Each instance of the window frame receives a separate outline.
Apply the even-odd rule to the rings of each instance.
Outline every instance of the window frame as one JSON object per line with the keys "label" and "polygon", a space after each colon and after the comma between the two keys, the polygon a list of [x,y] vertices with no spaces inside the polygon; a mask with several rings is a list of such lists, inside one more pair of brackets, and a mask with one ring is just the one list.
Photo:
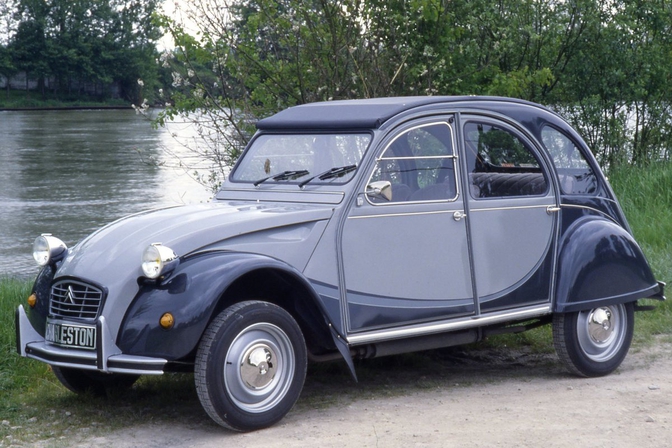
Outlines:
{"label": "window frame", "polygon": [[[459,172],[461,168],[459,161],[456,136],[452,121],[447,119],[429,121],[404,128],[395,133],[393,137],[388,141],[373,162],[373,167],[366,183],[368,185],[374,182],[373,178],[381,162],[386,160],[391,161],[413,162],[420,160],[446,159],[451,161],[454,175],[452,180],[455,193],[454,197],[438,199],[414,200],[409,200],[395,201],[393,196],[392,201],[376,202],[372,201],[368,195],[365,195],[367,202],[374,206],[388,206],[404,204],[435,203],[444,203],[455,202],[460,198],[461,186]],[[449,144],[442,143],[449,148],[451,153],[449,155],[427,156],[417,156],[407,155],[386,157],[386,154],[398,140],[412,131],[437,125],[444,126],[448,129],[450,136]],[[412,168],[406,167],[401,172],[403,177],[403,171],[413,171],[417,172],[421,169],[414,163]],[[418,185],[413,185],[419,188],[412,193],[422,188]]]}
{"label": "window frame", "polygon": [[[488,117],[468,116],[461,123],[461,128],[464,156],[465,184],[470,200],[481,201],[511,199],[537,198],[546,196],[554,191],[553,183],[554,165],[548,163],[542,151],[523,131],[505,122]],[[469,143],[467,128],[470,124],[475,125],[485,125],[507,133],[520,142],[537,163],[537,167],[531,167],[491,165],[505,170],[499,174],[536,174],[536,170],[542,175],[545,183],[544,193],[530,194],[480,196],[474,195],[474,189],[482,189],[472,181],[472,174],[488,173],[493,171],[472,172],[470,164],[472,157],[478,157],[478,146],[474,147]]]}

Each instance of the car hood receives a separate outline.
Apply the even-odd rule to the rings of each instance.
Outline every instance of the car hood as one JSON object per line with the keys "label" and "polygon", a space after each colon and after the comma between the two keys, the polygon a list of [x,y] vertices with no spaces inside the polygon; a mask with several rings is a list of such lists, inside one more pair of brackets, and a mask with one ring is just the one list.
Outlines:
{"label": "car hood", "polygon": [[[138,292],[138,278],[142,277],[141,258],[144,250],[149,244],[160,243],[171,248],[180,257],[202,250],[220,249],[241,250],[275,256],[284,252],[277,250],[279,240],[285,243],[283,250],[287,248],[287,241],[299,246],[294,250],[287,250],[291,254],[311,254],[313,249],[306,250],[302,246],[316,244],[333,212],[333,206],[295,204],[215,201],[211,203],[159,209],[128,216],[112,223],[94,233],[69,250],[68,254],[56,273],[56,278],[70,277],[98,285],[106,291],[106,298],[103,313],[111,324],[110,328],[118,328],[122,314],[113,310],[125,309]],[[264,243],[276,241],[275,253],[265,251],[274,244]],[[299,263],[306,263],[308,259],[301,259]]]}
{"label": "car hood", "polygon": [[104,284],[106,277],[124,275],[131,270],[137,276],[143,275],[140,268],[142,251],[151,243],[160,243],[173,249],[178,256],[184,256],[198,250],[218,245],[224,240],[265,230],[327,219],[331,216],[332,208],[322,206],[289,204],[269,204],[222,202],[165,208],[131,215],[111,223],[92,234],[71,249],[56,276],[71,276],[89,278]]}

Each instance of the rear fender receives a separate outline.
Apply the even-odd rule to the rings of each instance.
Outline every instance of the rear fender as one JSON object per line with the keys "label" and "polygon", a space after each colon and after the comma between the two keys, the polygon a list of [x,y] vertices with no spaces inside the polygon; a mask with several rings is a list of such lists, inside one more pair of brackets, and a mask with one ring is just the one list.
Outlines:
{"label": "rear fender", "polygon": [[569,312],[582,310],[604,305],[631,302],[643,298],[662,298],[661,286],[656,281],[641,249],[632,236],[624,229],[615,223],[601,217],[589,216],[578,219],[567,231],[560,244],[556,293],[554,312]]}
{"label": "rear fender", "polygon": [[[326,344],[335,349],[326,318],[317,295],[306,279],[294,268],[276,259],[256,254],[214,251],[196,255],[182,261],[169,278],[159,283],[148,281],[143,285],[127,311],[120,329],[117,344],[123,353],[144,356],[161,357],[173,361],[188,358],[192,356],[207,326],[217,313],[236,302],[249,299],[268,300],[280,305],[293,315],[306,334],[307,342]],[[165,329],[158,325],[162,315],[168,312],[174,316],[173,328]],[[242,286],[240,280],[247,277],[247,285],[255,285],[252,292]]]}

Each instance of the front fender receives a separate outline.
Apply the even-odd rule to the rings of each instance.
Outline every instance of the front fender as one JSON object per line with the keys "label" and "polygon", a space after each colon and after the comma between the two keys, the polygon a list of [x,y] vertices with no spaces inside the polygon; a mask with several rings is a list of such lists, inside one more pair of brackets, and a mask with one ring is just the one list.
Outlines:
{"label": "front fender", "polygon": [[559,255],[556,296],[554,312],[569,312],[592,308],[608,304],[623,303],[654,296],[660,292],[660,288],[653,275],[646,259],[639,246],[631,235],[624,229],[613,222],[600,217],[588,216],[576,221],[567,231],[561,243]]}
{"label": "front fender", "polygon": [[[216,312],[221,298],[233,282],[245,274],[258,269],[268,269],[279,270],[301,279],[301,274],[290,266],[276,259],[257,254],[215,251],[196,255],[181,262],[169,279],[161,283],[148,282],[141,287],[126,313],[117,338],[117,346],[126,354],[159,357],[172,361],[184,358],[194,351],[204,331]],[[164,329],[159,324],[160,316],[169,311],[174,317],[174,326],[170,329]]]}

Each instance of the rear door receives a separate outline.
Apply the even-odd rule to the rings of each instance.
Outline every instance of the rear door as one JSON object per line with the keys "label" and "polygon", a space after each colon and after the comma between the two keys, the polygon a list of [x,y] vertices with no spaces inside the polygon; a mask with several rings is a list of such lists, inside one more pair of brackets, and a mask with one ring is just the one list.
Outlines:
{"label": "rear door", "polygon": [[537,151],[532,141],[516,129],[498,121],[477,117],[462,116],[464,185],[466,196],[468,221],[470,228],[476,292],[480,314],[525,306],[550,304],[558,212],[557,197],[548,164]]}

